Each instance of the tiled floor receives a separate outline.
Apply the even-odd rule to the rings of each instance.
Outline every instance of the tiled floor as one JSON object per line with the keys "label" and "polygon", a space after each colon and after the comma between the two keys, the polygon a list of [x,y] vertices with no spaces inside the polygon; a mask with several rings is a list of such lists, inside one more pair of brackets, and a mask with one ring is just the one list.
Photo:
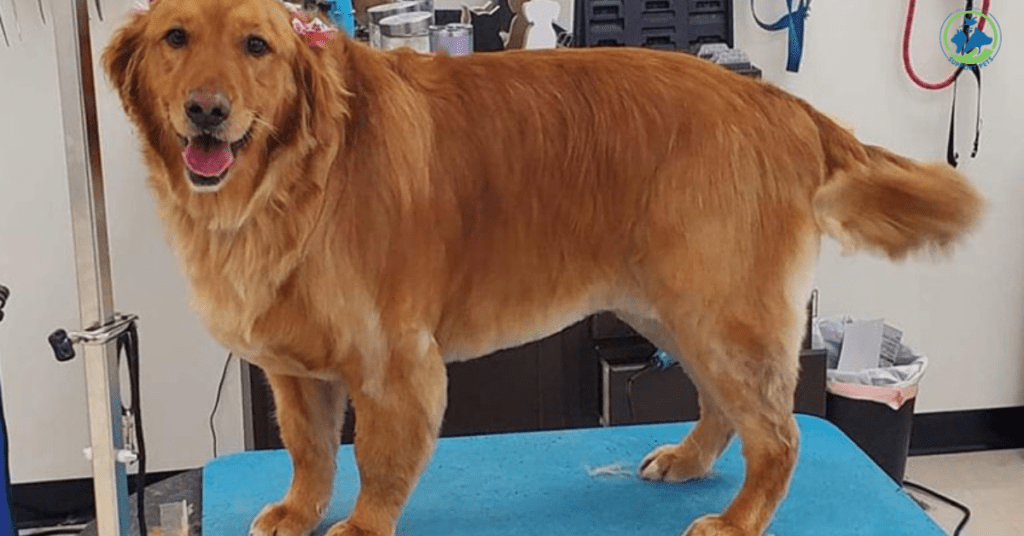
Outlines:
{"label": "tiled floor", "polygon": [[[1002,450],[958,454],[911,457],[908,461],[905,479],[927,487],[962,503],[971,510],[971,519],[960,536],[1024,536],[1024,450]],[[927,495],[913,493],[931,507],[928,512],[950,535],[962,516],[959,511]]]}

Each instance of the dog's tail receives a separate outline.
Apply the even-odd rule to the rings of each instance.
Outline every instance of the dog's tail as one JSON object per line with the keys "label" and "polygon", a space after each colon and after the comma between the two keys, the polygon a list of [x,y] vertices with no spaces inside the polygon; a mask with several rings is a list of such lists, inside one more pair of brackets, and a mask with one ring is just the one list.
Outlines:
{"label": "dog's tail", "polygon": [[847,253],[864,250],[883,254],[894,260],[903,259],[909,254],[921,251],[940,252],[947,250],[977,225],[984,207],[984,201],[979,193],[964,176],[945,164],[921,164],[878,147],[861,144],[851,133],[820,113],[811,109],[811,114],[818,126],[825,157],[827,173],[814,198],[815,215],[822,231],[836,239]]}

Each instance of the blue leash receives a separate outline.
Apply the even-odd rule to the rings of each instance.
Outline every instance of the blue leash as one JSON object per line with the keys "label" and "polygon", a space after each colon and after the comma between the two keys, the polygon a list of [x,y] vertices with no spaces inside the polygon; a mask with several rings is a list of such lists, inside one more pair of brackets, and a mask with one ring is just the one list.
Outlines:
{"label": "blue leash", "polygon": [[810,0],[798,0],[797,10],[793,10],[793,0],[787,0],[787,13],[774,23],[768,24],[759,19],[755,11],[754,0],[751,0],[751,9],[755,22],[763,29],[769,31],[777,31],[787,29],[789,34],[788,45],[787,71],[798,73],[804,46],[804,36],[805,20],[809,13]]}

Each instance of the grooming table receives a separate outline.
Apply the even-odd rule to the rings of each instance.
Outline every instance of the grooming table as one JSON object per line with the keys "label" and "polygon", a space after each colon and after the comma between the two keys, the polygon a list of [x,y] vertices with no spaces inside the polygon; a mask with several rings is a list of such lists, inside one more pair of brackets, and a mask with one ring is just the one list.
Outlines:
{"label": "grooming table", "polygon": [[[397,534],[410,536],[637,535],[677,536],[694,518],[724,509],[740,487],[744,468],[738,441],[733,441],[707,478],[680,484],[646,482],[634,476],[639,461],[655,446],[679,441],[694,423],[675,423],[549,432],[537,432],[441,439],[431,462],[400,519]],[[856,536],[944,536],[943,532],[910,497],[839,430],[825,420],[802,415],[797,417],[802,439],[799,459],[787,499],[782,504],[768,532],[777,536]],[[281,499],[291,480],[291,463],[286,451],[257,451],[226,456],[210,462],[204,469],[202,525],[204,536],[235,536],[246,533],[251,522],[266,503]],[[318,534],[348,514],[359,487],[352,446],[341,447],[334,496]],[[627,474],[591,475],[589,469],[621,464]]]}

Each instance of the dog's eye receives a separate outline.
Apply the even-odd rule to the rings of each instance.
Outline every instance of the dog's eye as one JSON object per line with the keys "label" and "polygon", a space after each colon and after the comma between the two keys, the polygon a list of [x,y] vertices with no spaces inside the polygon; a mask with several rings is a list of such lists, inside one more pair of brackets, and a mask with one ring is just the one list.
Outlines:
{"label": "dog's eye", "polygon": [[179,48],[183,47],[187,44],[188,38],[187,33],[183,30],[179,28],[173,28],[167,32],[164,39],[172,48]]}
{"label": "dog's eye", "polygon": [[254,36],[250,36],[245,43],[245,49],[248,54],[255,57],[261,56],[269,52],[269,45],[264,39]]}

